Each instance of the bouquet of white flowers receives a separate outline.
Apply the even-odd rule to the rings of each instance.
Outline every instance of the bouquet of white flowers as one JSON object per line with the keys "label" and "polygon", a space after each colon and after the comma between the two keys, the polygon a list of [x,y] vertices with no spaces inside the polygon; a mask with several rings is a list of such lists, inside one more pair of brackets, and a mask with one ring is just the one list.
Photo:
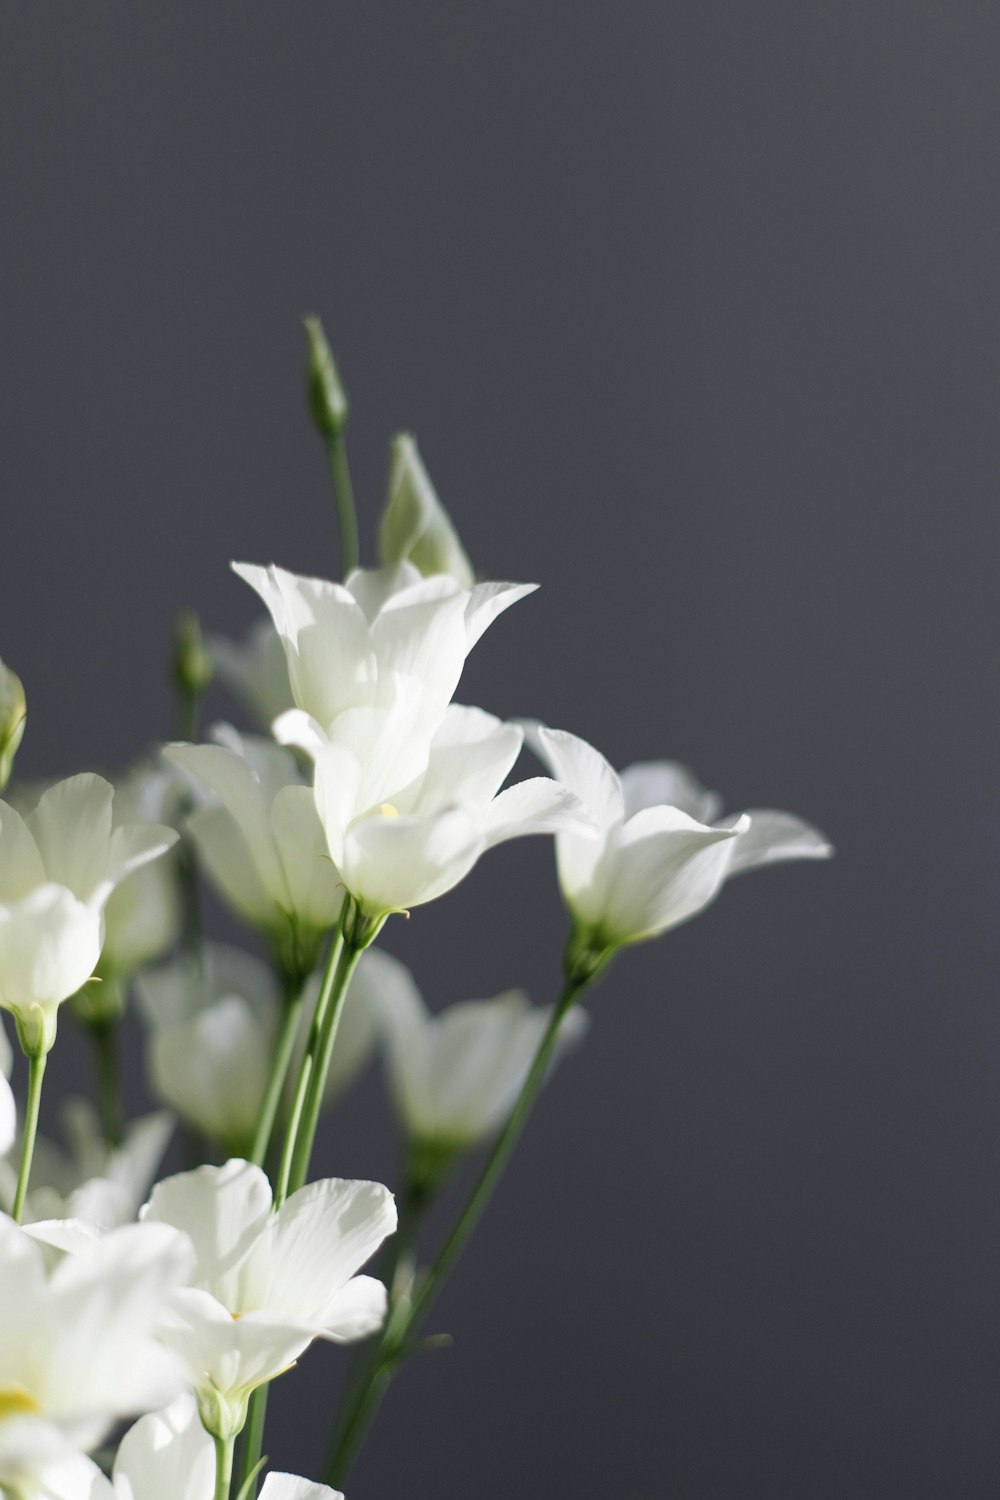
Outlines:
{"label": "bouquet of white flowers", "polygon": [[[792,814],[755,810],[728,817],[688,769],[666,760],[614,771],[599,751],[572,733],[454,703],[465,660],[487,627],[535,586],[479,581],[409,436],[394,440],[378,567],[361,569],[346,447],[348,401],[318,321],[307,321],[312,415],[328,451],[342,539],[343,582],[298,576],[276,566],[233,564],[269,612],[243,644],[203,638],[193,618],[182,621],[174,666],[185,735],[117,785],[87,772],[44,788],[12,784],[0,806],[0,1007],[11,1015],[26,1068],[22,1110],[7,1079],[15,1059],[0,1035],[0,1490],[11,1499],[252,1500],[261,1474],[267,1391],[316,1338],[362,1346],[331,1432],[325,1482],[341,1486],[400,1362],[418,1350],[427,1313],[486,1206],[555,1060],[586,1031],[581,999],[621,947],[653,938],[704,910],[732,874],[778,860],[827,857],[826,839]],[[554,835],[559,883],[571,920],[561,993],[544,1009],[516,989],[431,1014],[407,968],[375,946],[386,922],[452,890],[495,844],[530,834]],[[406,1147],[396,1185],[313,1175],[319,1113],[378,1047]],[[91,1038],[98,1061],[97,1109],[78,1100],[70,1113],[71,1159],[38,1135],[45,1069],[65,1004]],[[151,1088],[164,1109],[128,1124],[123,1120],[116,1032],[132,990],[147,1024]],[[271,962],[206,940],[201,926],[201,878],[264,941]],[[7,787],[26,722],[25,691],[14,673],[0,664],[0,791]],[[217,725],[197,744],[200,700],[215,671],[246,704],[264,734]],[[460,1161],[475,1151],[485,1156],[470,1191],[437,1245],[426,1246],[426,1218]],[[324,1484],[268,1472],[260,1492],[270,1500],[302,1500],[336,1493]],[[153,1184],[173,1124],[182,1120],[192,1167]],[[552,773],[506,784],[525,743]],[[381,1249],[376,1275],[358,1274]],[[107,1440],[136,1416],[115,1449]]]}

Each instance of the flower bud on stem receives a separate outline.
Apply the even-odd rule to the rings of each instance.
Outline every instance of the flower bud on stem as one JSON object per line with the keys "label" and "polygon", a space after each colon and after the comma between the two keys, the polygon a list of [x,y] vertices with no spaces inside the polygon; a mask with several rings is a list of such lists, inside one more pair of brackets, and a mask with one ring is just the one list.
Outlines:
{"label": "flower bud on stem", "polygon": [[307,380],[310,408],[314,423],[326,446],[337,507],[340,534],[342,574],[344,578],[358,566],[359,554],[356,510],[346,450],[345,434],[349,413],[349,402],[319,317],[310,316],[303,320],[308,342]]}

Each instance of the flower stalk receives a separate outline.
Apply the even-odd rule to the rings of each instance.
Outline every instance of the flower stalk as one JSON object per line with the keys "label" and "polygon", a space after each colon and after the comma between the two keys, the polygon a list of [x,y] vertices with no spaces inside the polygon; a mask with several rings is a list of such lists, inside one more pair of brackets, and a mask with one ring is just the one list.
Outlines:
{"label": "flower stalk", "polygon": [[28,1089],[19,1168],[12,1214],[15,1223],[20,1223],[23,1215],[29,1182],[40,1110],[41,1095],[48,1054],[46,1050],[37,1050],[28,1054]]}

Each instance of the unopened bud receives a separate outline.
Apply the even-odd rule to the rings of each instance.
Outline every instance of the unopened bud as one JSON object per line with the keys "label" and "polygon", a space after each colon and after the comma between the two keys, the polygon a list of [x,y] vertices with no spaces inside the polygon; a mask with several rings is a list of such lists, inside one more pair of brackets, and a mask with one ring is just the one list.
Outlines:
{"label": "unopened bud", "polygon": [[188,697],[200,697],[207,689],[212,679],[213,669],[212,659],[203,639],[199,618],[194,612],[186,611],[179,616],[175,626],[172,671],[175,684],[181,693]]}
{"label": "unopened bud", "polygon": [[19,677],[0,660],[0,793],[6,787],[12,772],[15,757],[23,735],[26,721],[26,700],[23,686]]}
{"label": "unopened bud", "polygon": [[390,566],[407,559],[424,575],[449,574],[464,588],[471,588],[475,580],[474,571],[451,520],[439,499],[411,435],[401,433],[392,441],[387,506],[381,523],[379,543],[381,562]]}
{"label": "unopened bud", "polygon": [[338,437],[346,426],[349,412],[348,399],[319,317],[311,316],[304,319],[308,345],[307,379],[310,404],[314,422],[322,435],[328,439]]}

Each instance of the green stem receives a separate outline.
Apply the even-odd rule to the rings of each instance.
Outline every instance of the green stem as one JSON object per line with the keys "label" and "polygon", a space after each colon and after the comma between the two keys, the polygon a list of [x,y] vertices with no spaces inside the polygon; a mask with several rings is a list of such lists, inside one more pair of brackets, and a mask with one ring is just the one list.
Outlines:
{"label": "green stem", "polygon": [[214,1500],[229,1500],[233,1466],[234,1438],[223,1439],[213,1434],[216,1459],[216,1475]]}
{"label": "green stem", "polygon": [[349,984],[363,950],[352,938],[345,938],[340,954],[339,962],[319,1031],[314,1064],[307,1082],[307,1089],[291,1167],[290,1190],[295,1191],[306,1182],[322,1104],[324,1090]]}
{"label": "green stem", "polygon": [[274,1207],[279,1208],[289,1193],[298,1142],[303,1126],[303,1118],[317,1061],[326,1014],[331,1004],[345,938],[345,929],[349,901],[345,899],[338,928],[331,944],[305,1051],[300,1067],[290,1115],[286,1128],[286,1133],[274,1196]]}
{"label": "green stem", "polygon": [[327,438],[328,458],[336,502],[340,534],[342,574],[345,579],[358,566],[359,551],[357,517],[352,483],[348,463],[345,439],[342,431]]}
{"label": "green stem", "polygon": [[250,1159],[255,1165],[264,1166],[294,1050],[304,1003],[305,985],[303,981],[286,998],[284,1012],[271,1071],[252,1148]]}
{"label": "green stem", "polygon": [[450,1233],[408,1307],[392,1309],[367,1376],[358,1387],[334,1438],[326,1466],[325,1483],[341,1487],[406,1349],[427,1313],[482,1215],[525,1126],[548,1069],[563,1021],[588,980],[577,976],[569,978],[553,1011],[513,1110],[500,1133],[475,1184]]}
{"label": "green stem", "polygon": [[244,1431],[241,1475],[240,1500],[256,1500],[257,1489],[255,1480],[251,1484],[251,1476],[260,1463],[267,1410],[269,1385],[265,1384],[255,1388],[250,1398],[247,1423]]}
{"label": "green stem", "polygon": [[117,1023],[113,1018],[90,1023],[89,1030],[94,1043],[98,1076],[98,1104],[102,1133],[108,1146],[116,1148],[121,1145],[123,1137],[123,1117]]}
{"label": "green stem", "polygon": [[12,1213],[15,1222],[20,1224],[26,1199],[39,1116],[42,1087],[48,1052],[40,1051],[28,1055],[28,1091],[19,1170]]}

